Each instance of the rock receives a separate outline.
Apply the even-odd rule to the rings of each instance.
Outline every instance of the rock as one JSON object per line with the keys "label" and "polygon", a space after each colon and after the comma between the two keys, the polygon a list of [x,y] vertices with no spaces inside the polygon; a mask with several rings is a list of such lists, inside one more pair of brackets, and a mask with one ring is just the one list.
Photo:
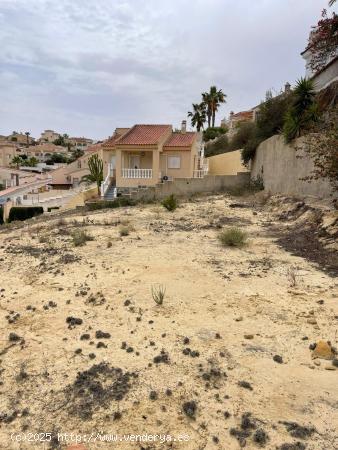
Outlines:
{"label": "rock", "polygon": [[314,363],[316,366],[320,366],[321,364],[322,363],[318,360],[315,360]]}
{"label": "rock", "polygon": [[330,343],[325,341],[318,341],[315,348],[313,349],[312,353],[312,357],[314,358],[318,358],[322,359],[331,360],[335,357],[334,356]]}
{"label": "rock", "polygon": [[281,356],[280,355],[276,355],[273,357],[273,361],[278,362],[276,363],[282,364],[283,362],[283,360]]}
{"label": "rock", "polygon": [[244,334],[244,338],[249,340],[254,339],[254,335],[252,334]]}
{"label": "rock", "polygon": [[317,322],[315,318],[311,318],[307,320],[307,322],[308,324],[317,325]]}
{"label": "rock", "polygon": [[239,318],[238,316],[235,320],[236,322],[243,321],[243,317],[241,315]]}

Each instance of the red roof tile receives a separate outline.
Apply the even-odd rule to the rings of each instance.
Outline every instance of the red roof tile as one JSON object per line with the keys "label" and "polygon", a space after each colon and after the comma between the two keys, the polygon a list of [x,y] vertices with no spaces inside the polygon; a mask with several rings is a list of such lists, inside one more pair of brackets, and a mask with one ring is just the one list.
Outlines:
{"label": "red roof tile", "polygon": [[172,129],[171,125],[134,125],[131,129],[118,140],[118,145],[152,145],[157,144],[163,135]]}
{"label": "red roof tile", "polygon": [[184,133],[178,132],[176,132],[171,134],[171,135],[165,143],[163,148],[170,147],[190,147],[193,143],[194,140],[196,136],[196,132],[188,132]]}

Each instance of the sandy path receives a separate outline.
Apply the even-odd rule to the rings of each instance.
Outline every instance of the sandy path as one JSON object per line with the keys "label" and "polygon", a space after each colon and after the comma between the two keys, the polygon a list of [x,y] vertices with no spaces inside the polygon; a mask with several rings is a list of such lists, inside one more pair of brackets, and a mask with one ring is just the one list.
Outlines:
{"label": "sandy path", "polygon": [[[235,449],[241,447],[231,428],[246,434],[246,448],[259,448],[254,439],[264,441],[264,432],[269,436],[264,448],[273,449],[285,443],[301,442],[308,449],[338,449],[338,373],[329,361],[311,359],[309,344],[323,338],[337,345],[338,283],[305,260],[291,255],[278,247],[265,224],[273,218],[268,212],[249,208],[230,208],[231,199],[225,196],[214,196],[183,205],[171,214],[154,205],[89,214],[83,226],[81,215],[66,219],[66,225],[30,225],[0,234],[1,290],[0,295],[1,351],[10,345],[8,338],[10,331],[23,338],[0,356],[0,449],[44,448],[42,444],[15,443],[9,439],[12,432],[97,433],[190,435],[190,441],[165,443],[89,443],[86,448],[151,449]],[[91,418],[81,419],[80,399],[66,386],[73,385],[77,373],[102,362],[136,374],[121,401],[98,399],[90,405]],[[217,239],[219,222],[235,223],[250,234],[249,245],[240,249],[223,249]],[[82,227],[96,239],[74,249],[68,231]],[[308,436],[293,437],[281,420],[317,429]],[[150,287],[155,283],[166,285],[166,297],[162,306],[154,305]],[[135,230],[120,238],[118,220],[130,221]],[[27,256],[27,247],[19,255],[12,252],[21,246],[31,246],[42,250],[37,256]],[[189,401],[195,402],[197,408],[192,418],[187,417],[182,408]],[[287,273],[290,267],[296,267],[297,285],[291,288]],[[66,253],[80,257],[79,261],[66,264],[57,261]],[[82,323],[69,329],[65,319],[70,316],[83,319]],[[156,364],[153,360],[163,350],[170,361]],[[244,413],[251,413],[251,423],[239,428]],[[109,333],[111,338],[96,339],[97,329]],[[181,353],[187,347],[200,354],[195,357]],[[238,386],[239,381],[249,382],[252,390]],[[282,355],[283,365],[274,362],[273,355]],[[16,313],[21,314],[12,324],[8,322]],[[91,335],[87,341],[79,339],[85,333]],[[156,391],[156,399],[149,399],[150,391]],[[97,342],[102,342],[106,345],[97,349]],[[91,294],[95,296],[94,303],[88,300]],[[118,410],[122,417],[112,417]]]}

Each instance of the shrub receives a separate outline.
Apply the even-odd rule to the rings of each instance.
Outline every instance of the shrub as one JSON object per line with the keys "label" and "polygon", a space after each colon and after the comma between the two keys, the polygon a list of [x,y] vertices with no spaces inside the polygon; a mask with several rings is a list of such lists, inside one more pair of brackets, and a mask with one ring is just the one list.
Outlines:
{"label": "shrub", "polygon": [[290,142],[295,138],[300,135],[301,131],[317,121],[319,117],[318,106],[315,99],[314,83],[312,79],[301,78],[297,82],[294,92],[293,100],[286,113],[284,126],[283,128],[283,132],[286,142]]}
{"label": "shrub", "polygon": [[9,213],[8,222],[17,221],[15,220],[23,221],[36,216],[43,214],[43,208],[41,207],[12,207]]}
{"label": "shrub", "polygon": [[110,208],[115,208],[127,206],[133,206],[137,203],[136,202],[130,199],[123,197],[119,197],[114,200],[110,201],[106,201],[92,202],[86,204],[86,207],[89,211]]}
{"label": "shrub", "polygon": [[226,135],[222,135],[215,141],[210,143],[205,146],[205,156],[207,157],[219,154],[225,153],[229,151],[228,146],[229,145],[228,138]]}
{"label": "shrub", "polygon": [[127,236],[131,233],[130,232],[134,230],[133,226],[128,224],[121,226],[119,232],[120,236]]}
{"label": "shrub", "polygon": [[94,239],[93,237],[88,234],[84,231],[75,231],[72,235],[73,241],[73,245],[76,246],[81,246],[85,245],[87,241],[93,241]]}
{"label": "shrub", "polygon": [[161,202],[162,206],[168,210],[169,211],[174,211],[178,206],[178,202],[174,194],[172,194],[166,198]]}
{"label": "shrub", "polygon": [[241,247],[242,246],[246,243],[247,237],[246,233],[237,228],[229,228],[229,229],[222,231],[218,236],[220,241],[223,246],[237,247]]}
{"label": "shrub", "polygon": [[203,133],[203,138],[205,142],[209,142],[208,141],[216,138],[226,133],[227,132],[227,128],[221,127],[208,127]]}
{"label": "shrub", "polygon": [[256,128],[256,127],[255,123],[251,122],[244,122],[240,124],[236,133],[231,140],[229,144],[229,149],[232,150],[238,150],[243,148],[247,142],[255,136]]}
{"label": "shrub", "polygon": [[162,305],[164,300],[166,290],[165,286],[161,285],[157,285],[159,286],[152,286],[151,290],[153,299],[157,305]]}

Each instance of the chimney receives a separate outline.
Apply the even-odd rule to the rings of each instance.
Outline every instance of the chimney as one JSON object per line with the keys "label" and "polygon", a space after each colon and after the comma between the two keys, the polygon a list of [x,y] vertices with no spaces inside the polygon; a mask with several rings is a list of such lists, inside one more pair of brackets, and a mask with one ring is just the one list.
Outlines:
{"label": "chimney", "polygon": [[181,124],[181,133],[184,134],[186,133],[186,122],[187,124],[186,120],[183,120]]}
{"label": "chimney", "polygon": [[291,86],[289,82],[288,81],[285,85],[285,87],[284,91],[286,94],[290,93],[291,89]]}

